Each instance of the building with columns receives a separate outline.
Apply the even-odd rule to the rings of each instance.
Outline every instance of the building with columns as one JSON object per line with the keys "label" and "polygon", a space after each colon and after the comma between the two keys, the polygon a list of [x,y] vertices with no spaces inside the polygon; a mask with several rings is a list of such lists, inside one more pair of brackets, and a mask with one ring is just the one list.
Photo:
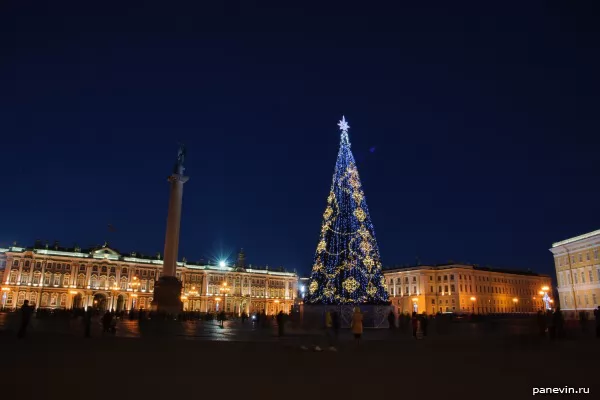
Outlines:
{"label": "building with columns", "polygon": [[572,317],[582,311],[592,313],[592,310],[598,307],[600,299],[600,229],[592,232],[558,242],[552,244],[550,251],[553,253],[558,285],[558,294],[561,308],[568,315]]}
{"label": "building with columns", "polygon": [[[20,307],[26,299],[37,308],[81,308],[90,306],[100,310],[112,309],[116,311],[136,309],[149,309],[152,301],[154,285],[162,272],[163,261],[159,255],[153,258],[131,253],[127,255],[121,254],[106,245],[93,249],[49,247],[35,246],[31,248],[14,246],[0,249],[0,275],[2,279],[2,307],[12,309]],[[213,265],[188,263],[185,259],[177,264],[177,277],[183,283],[182,298],[185,311],[214,312],[224,310],[233,313],[266,311],[269,315],[282,311],[289,312],[297,296],[298,278],[296,274],[283,271],[246,267],[242,251],[235,265]]]}
{"label": "building with columns", "polygon": [[420,266],[383,270],[392,304],[398,313],[426,312],[430,314],[442,312],[491,314],[489,313],[529,313],[543,309],[547,306],[539,292],[543,290],[549,291],[551,287],[551,276],[523,271],[513,271],[478,267],[464,264],[446,264],[431,266]]}

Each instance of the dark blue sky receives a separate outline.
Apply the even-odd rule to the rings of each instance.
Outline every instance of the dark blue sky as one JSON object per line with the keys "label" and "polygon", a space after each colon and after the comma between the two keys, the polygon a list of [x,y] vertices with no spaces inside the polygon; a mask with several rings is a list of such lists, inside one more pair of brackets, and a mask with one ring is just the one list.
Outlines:
{"label": "dark blue sky", "polygon": [[[598,10],[564,2],[502,2],[501,7],[475,2],[458,7],[454,2],[322,2],[316,7],[305,1],[237,2],[175,6],[168,2],[75,3],[3,1],[0,11],[2,53],[0,67],[1,196],[0,244],[32,244],[36,238],[84,246],[102,243],[107,237],[117,250],[162,254],[168,197],[168,182],[179,140],[188,144],[187,171],[191,179],[185,186],[180,255],[192,260],[231,254],[243,246],[251,263],[309,271],[317,242],[339,143],[338,121],[343,113],[351,124],[350,137],[385,265],[414,263],[417,254],[423,262],[459,261],[552,272],[551,242],[599,228],[596,207],[600,194],[598,141],[600,99]],[[108,234],[107,223],[113,224],[118,232]]]}

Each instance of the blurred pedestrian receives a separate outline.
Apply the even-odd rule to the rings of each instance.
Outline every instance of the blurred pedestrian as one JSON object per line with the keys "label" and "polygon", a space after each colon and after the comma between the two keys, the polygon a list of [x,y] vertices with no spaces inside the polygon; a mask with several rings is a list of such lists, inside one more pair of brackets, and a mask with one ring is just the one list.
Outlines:
{"label": "blurred pedestrian", "polygon": [[418,313],[414,312],[412,314],[411,324],[412,322],[412,333],[414,338],[417,339],[418,321],[417,314]]}
{"label": "blurred pedestrian", "polygon": [[33,307],[29,306],[29,302],[28,300],[24,300],[24,302],[21,308],[21,319],[20,328],[18,332],[18,338],[24,338],[33,312]]}
{"label": "blurred pedestrian", "polygon": [[427,335],[428,318],[428,316],[426,312],[425,311],[422,313],[421,326],[421,330],[423,334],[423,337],[426,337]]}
{"label": "blurred pedestrian", "polygon": [[361,312],[359,307],[354,307],[354,310],[352,318],[351,326],[352,332],[354,336],[357,347],[358,346],[362,337],[363,329],[363,315]]}
{"label": "blurred pedestrian", "polygon": [[91,333],[92,313],[92,307],[88,306],[84,316],[83,323],[84,321],[84,334],[85,338],[89,338],[91,337]]}

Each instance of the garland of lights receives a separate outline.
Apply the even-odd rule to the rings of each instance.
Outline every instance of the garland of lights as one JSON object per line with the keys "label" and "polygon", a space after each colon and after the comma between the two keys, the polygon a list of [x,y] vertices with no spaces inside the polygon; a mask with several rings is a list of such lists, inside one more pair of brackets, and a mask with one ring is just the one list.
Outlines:
{"label": "garland of lights", "polygon": [[323,222],[308,287],[308,292],[305,301],[310,304],[388,304],[388,293],[385,278],[383,277],[379,252],[362,187],[350,146],[348,135],[349,126],[343,117],[338,125],[341,131],[341,141],[332,184],[323,216]]}

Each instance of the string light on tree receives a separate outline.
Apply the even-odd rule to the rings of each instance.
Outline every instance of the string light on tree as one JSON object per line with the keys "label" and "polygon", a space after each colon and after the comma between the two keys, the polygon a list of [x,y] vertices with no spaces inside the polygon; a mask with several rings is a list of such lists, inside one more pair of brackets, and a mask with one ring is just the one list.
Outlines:
{"label": "string light on tree", "polygon": [[382,272],[379,251],[355,161],[351,151],[348,131],[350,126],[343,116],[338,125],[341,132],[340,146],[331,187],[323,217],[323,221],[305,301],[310,304],[388,304],[388,292]]}

